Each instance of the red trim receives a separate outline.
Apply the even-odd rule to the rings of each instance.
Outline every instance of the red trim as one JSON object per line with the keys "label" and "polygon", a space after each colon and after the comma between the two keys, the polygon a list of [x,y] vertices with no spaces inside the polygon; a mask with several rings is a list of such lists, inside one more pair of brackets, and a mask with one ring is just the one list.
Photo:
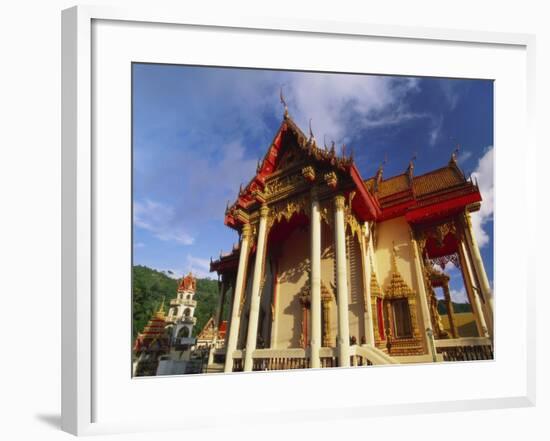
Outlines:
{"label": "red trim", "polygon": [[382,299],[378,298],[376,300],[378,324],[379,335],[383,341],[385,338],[384,323],[383,312],[382,310],[383,306]]}
{"label": "red trim", "polygon": [[479,191],[477,191],[464,196],[454,197],[447,200],[429,205],[414,209],[408,211],[405,216],[409,223],[417,223],[429,220],[461,210],[468,205],[482,201]]}
{"label": "red trim", "polygon": [[380,214],[380,208],[376,200],[367,190],[360,174],[355,164],[352,164],[349,171],[352,179],[355,184],[357,192],[357,196],[353,200],[352,204],[354,210],[363,221],[368,221],[375,220]]}

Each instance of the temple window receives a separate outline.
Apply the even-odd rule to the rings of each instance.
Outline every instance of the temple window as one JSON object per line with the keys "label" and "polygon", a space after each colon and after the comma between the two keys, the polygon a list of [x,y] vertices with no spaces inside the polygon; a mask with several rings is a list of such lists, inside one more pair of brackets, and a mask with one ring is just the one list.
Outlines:
{"label": "temple window", "polygon": [[392,301],[393,322],[394,334],[396,338],[407,338],[412,337],[412,330],[408,300],[406,299],[397,299]]}

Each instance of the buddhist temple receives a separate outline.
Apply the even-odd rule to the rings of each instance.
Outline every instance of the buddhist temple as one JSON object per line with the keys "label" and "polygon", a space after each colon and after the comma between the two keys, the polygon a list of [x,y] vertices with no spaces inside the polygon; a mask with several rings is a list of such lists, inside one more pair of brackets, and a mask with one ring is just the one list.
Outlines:
{"label": "buddhist temple", "polygon": [[196,291],[196,278],[191,272],[179,281],[175,298],[170,301],[167,316],[164,311],[164,300],[159,309],[143,330],[138,336],[134,345],[134,376],[169,375],[192,373],[199,373],[202,369],[202,362],[193,358],[197,340],[193,335],[193,328],[197,321],[194,313],[198,302],[194,298]]}
{"label": "buddhist temple", "polygon": [[[229,318],[225,335],[213,334],[223,342],[214,348],[214,358],[222,360],[225,372],[306,368],[343,367],[364,365],[493,359],[493,296],[470,220],[470,213],[479,210],[482,199],[477,183],[466,177],[457,164],[456,151],[440,168],[415,176],[413,160],[398,176],[385,177],[383,166],[368,180],[362,177],[350,151],[318,146],[311,130],[306,136],[289,115],[285,105],[284,118],[272,142],[249,182],[241,187],[225,211],[225,225],[239,233],[239,245],[211,263],[211,270],[219,275],[220,296],[218,317],[210,324],[221,327],[222,305],[229,304]],[[458,269],[468,298],[471,329],[470,335],[461,335],[449,290],[449,275],[444,269],[451,267]],[[437,290],[442,290],[444,298],[436,299]]]}
{"label": "buddhist temple", "polygon": [[156,374],[159,358],[169,351],[170,341],[165,332],[165,323],[164,300],[158,310],[153,315],[141,333],[139,333],[135,341],[133,350],[136,358],[134,361],[133,372],[133,376],[148,376]]}

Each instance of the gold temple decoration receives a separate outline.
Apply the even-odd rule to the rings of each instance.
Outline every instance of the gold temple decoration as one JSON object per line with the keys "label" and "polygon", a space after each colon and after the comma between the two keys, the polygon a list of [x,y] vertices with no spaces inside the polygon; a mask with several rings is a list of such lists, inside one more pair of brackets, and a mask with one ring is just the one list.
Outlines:
{"label": "gold temple decoration", "polygon": [[370,284],[370,288],[371,296],[382,298],[384,297],[384,295],[374,270],[371,263]]}
{"label": "gold temple decoration", "polygon": [[353,213],[348,213],[346,216],[345,220],[350,229],[353,237],[355,235],[360,240],[361,240],[361,236],[363,232],[363,230],[362,226],[357,219]]}
{"label": "gold temple decoration", "polygon": [[323,325],[322,334],[322,347],[332,347],[332,341],[330,319],[330,311],[333,295],[323,282],[321,282],[321,294],[322,316]]}
{"label": "gold temple decoration", "polygon": [[[450,279],[447,275],[439,271],[431,265],[429,261],[426,261],[423,266],[424,277],[424,281],[428,294],[428,306],[429,306],[431,322],[434,329],[434,334],[435,338],[448,338],[449,334],[444,328],[438,309],[438,301],[433,288],[435,285],[440,286],[448,293],[448,283]],[[453,320],[452,313],[448,315],[450,323]],[[452,307],[452,305],[447,304],[447,308]],[[452,323],[450,328],[453,328]]]}
{"label": "gold temple decoration", "polygon": [[419,339],[420,335],[418,324],[416,308],[416,293],[407,285],[397,267],[396,251],[394,246],[392,247],[391,260],[391,268],[390,281],[387,287],[385,288],[384,293],[385,300],[390,300],[404,298],[408,300],[409,307],[409,311],[411,318],[411,323],[413,331],[413,336],[415,339]]}
{"label": "gold temple decoration", "polygon": [[[322,318],[322,347],[331,347],[332,345],[331,327],[330,320],[330,313],[331,303],[334,296],[327,286],[321,281],[321,296]],[[304,336],[305,332],[304,326],[304,322],[308,309],[310,309],[311,301],[311,282],[307,281],[300,290],[297,295],[302,309],[302,317],[300,343],[301,347],[305,347],[306,343]]]}
{"label": "gold temple decoration", "polygon": [[241,235],[243,240],[246,239],[250,239],[251,233],[251,228],[249,223],[245,223],[243,226]]}
{"label": "gold temple decoration", "polygon": [[316,176],[314,168],[311,166],[307,166],[303,168],[302,169],[302,175],[307,181],[312,182],[314,181]]}
{"label": "gold temple decoration", "polygon": [[164,320],[165,318],[164,303],[165,305],[165,298],[163,297],[158,309],[154,316],[156,319],[160,319]]}
{"label": "gold temple decoration", "polygon": [[285,193],[289,192],[293,190],[305,181],[305,176],[301,173],[295,173],[281,176],[271,179],[266,183],[264,192],[266,196],[271,197],[278,194]]}
{"label": "gold temple decoration", "polygon": [[324,179],[327,184],[330,188],[335,189],[337,185],[338,181],[338,179],[336,174],[333,170],[332,172],[329,172],[324,175]]}
{"label": "gold temple decoration", "polygon": [[427,241],[430,237],[435,239],[440,247],[441,246],[448,234],[457,235],[458,232],[456,224],[453,220],[451,220],[432,227],[418,231],[416,233],[414,236],[417,241],[420,251],[424,250]]}
{"label": "gold temple decoration", "polygon": [[254,196],[255,200],[261,204],[264,204],[266,201],[266,195],[262,192],[259,190],[255,190],[253,193],[253,198]]}
{"label": "gold temple decoration", "polygon": [[336,210],[345,210],[345,197],[342,195],[338,195],[334,197],[334,206]]}
{"label": "gold temple decoration", "polygon": [[268,222],[268,230],[270,230],[273,225],[283,220],[290,221],[293,215],[299,213],[309,214],[309,198],[304,195],[300,197],[278,203],[271,206],[271,213]]}
{"label": "gold temple decoration", "polygon": [[[243,286],[241,290],[238,315],[241,316],[245,301],[246,297],[246,277],[248,266],[249,257],[245,258],[245,263],[244,272],[245,276],[243,279]],[[246,238],[250,240],[253,236],[252,237],[253,233],[251,225],[247,222],[242,229],[242,237],[243,241]],[[252,245],[249,242],[248,248],[245,252],[249,253]],[[235,290],[236,289],[240,288],[235,286]]]}
{"label": "gold temple decoration", "polygon": [[390,280],[389,285],[385,288],[386,298],[406,298],[414,296],[414,292],[407,284],[402,277],[397,267],[396,253],[395,248],[392,248],[391,259],[391,269]]}
{"label": "gold temple decoration", "polygon": [[260,217],[264,218],[268,216],[269,212],[269,209],[267,205],[265,204],[263,204],[260,209]]}

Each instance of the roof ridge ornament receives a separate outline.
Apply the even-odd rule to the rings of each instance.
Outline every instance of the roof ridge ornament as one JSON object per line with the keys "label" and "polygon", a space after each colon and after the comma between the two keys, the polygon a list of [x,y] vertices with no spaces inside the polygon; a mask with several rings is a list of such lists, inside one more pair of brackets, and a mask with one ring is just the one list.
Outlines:
{"label": "roof ridge ornament", "polygon": [[382,180],[383,172],[384,167],[387,162],[387,153],[385,153],[383,162],[379,165],[378,169],[375,176],[374,189],[376,191],[378,191],[379,185]]}
{"label": "roof ridge ornament", "polygon": [[412,186],[413,182],[414,174],[414,162],[416,161],[417,157],[417,153],[415,152],[411,158],[409,162],[409,164],[407,168],[407,172],[409,180],[409,186]]}
{"label": "roof ridge ornament", "polygon": [[316,143],[315,137],[312,130],[312,120],[310,117],[309,122],[309,138],[308,142],[312,145],[315,145]]}
{"label": "roof ridge ornament", "polygon": [[461,145],[457,144],[456,148],[453,150],[449,164],[457,164],[457,161],[458,155],[460,151],[460,146]]}
{"label": "roof ridge ornament", "polygon": [[285,119],[289,117],[288,108],[288,106],[285,99],[283,95],[283,88],[281,85],[280,90],[280,101],[282,105],[283,103],[284,109],[284,117]]}

